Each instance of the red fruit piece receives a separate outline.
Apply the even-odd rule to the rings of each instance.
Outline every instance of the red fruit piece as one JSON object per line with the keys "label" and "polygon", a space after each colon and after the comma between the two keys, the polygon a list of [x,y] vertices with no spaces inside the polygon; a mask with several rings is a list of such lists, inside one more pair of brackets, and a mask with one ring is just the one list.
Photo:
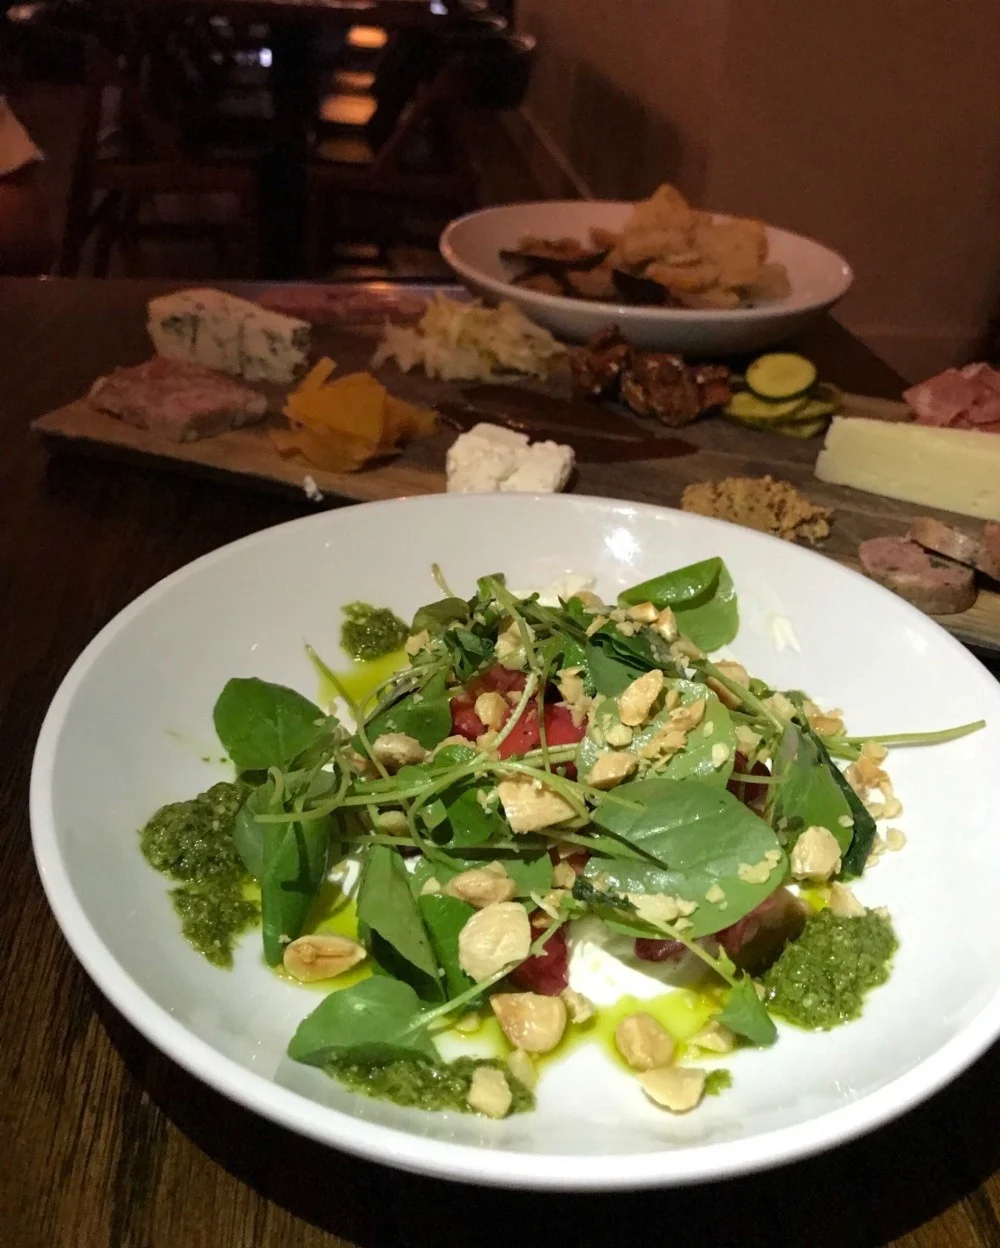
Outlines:
{"label": "red fruit piece", "polygon": [[[501,759],[524,754],[539,747],[541,742],[536,703],[530,703],[499,747],[499,752]],[[558,705],[546,705],[544,709],[544,720],[547,745],[551,748],[580,742],[585,734],[585,724],[576,725],[573,721],[572,713],[567,707]]]}
{"label": "red fruit piece", "polygon": [[555,996],[568,987],[568,950],[565,928],[560,928],[547,942],[539,955],[527,959],[510,974],[509,978],[520,990]]}
{"label": "red fruit piece", "polygon": [[637,938],[634,943],[636,957],[642,960],[652,962],[666,962],[679,961],[687,951],[685,945],[678,941]]}
{"label": "red fruit piece", "polygon": [[484,692],[499,692],[504,695],[513,691],[522,692],[526,683],[526,674],[521,671],[507,668],[500,664],[495,664],[489,669],[473,678],[467,686],[468,693],[473,700]]}
{"label": "red fruit piece", "polygon": [[[758,807],[767,799],[768,785],[757,785],[742,780],[730,779],[727,785],[727,789],[742,802],[751,807]],[[743,754],[737,752],[734,757],[734,772],[765,777],[772,775],[767,766],[761,762],[756,762],[749,773],[746,773],[747,759]]]}
{"label": "red fruit piece", "polygon": [[452,722],[452,734],[462,736],[473,742],[486,731],[486,727],[475,713],[474,702],[469,698],[463,695],[459,695],[451,699],[450,706]]}

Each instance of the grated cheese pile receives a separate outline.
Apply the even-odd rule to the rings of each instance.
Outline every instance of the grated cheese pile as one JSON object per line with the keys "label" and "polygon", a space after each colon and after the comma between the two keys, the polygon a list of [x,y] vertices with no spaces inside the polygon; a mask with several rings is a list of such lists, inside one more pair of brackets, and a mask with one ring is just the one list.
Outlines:
{"label": "grated cheese pile", "polygon": [[416,327],[386,325],[382,342],[371,361],[374,368],[393,357],[405,373],[421,365],[429,377],[447,380],[492,380],[502,373],[512,372],[543,378],[547,376],[553,359],[563,354],[565,349],[550,333],[526,318],[514,304],[505,301],[496,309],[483,306],[480,301],[460,302],[436,293]]}

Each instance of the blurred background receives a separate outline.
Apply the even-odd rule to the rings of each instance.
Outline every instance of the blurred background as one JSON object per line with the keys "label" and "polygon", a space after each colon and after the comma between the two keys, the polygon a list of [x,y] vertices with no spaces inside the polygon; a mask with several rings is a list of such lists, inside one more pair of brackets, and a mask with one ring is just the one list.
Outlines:
{"label": "blurred background", "polygon": [[819,238],[852,261],[857,281],[836,316],[906,377],[921,377],[960,360],[994,354],[1000,306],[1000,75],[996,71],[996,0],[967,0],[946,10],[935,0],[808,5],[785,0],[382,0],[0,0],[0,272],[332,280],[336,278],[446,276],[436,239],[447,219],[480,205],[538,198],[634,198],[669,179],[698,204],[749,215]]}

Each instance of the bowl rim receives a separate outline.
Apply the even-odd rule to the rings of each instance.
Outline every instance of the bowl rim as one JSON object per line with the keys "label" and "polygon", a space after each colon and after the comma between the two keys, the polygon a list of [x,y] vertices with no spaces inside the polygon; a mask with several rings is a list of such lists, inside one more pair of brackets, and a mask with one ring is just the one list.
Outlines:
{"label": "bowl rim", "polygon": [[[185,564],[147,589],[118,613],[89,642],[63,678],[47,710],[36,742],[30,778],[29,809],[34,856],[49,906],[71,950],[104,996],[151,1044],[193,1076],[236,1103],[306,1137],[371,1161],[431,1177],[494,1187],[556,1191],[619,1191],[684,1186],[772,1169],[846,1143],[904,1114],[956,1079],[994,1043],[1000,1033],[1000,976],[994,993],[959,1033],[910,1069],[874,1091],[812,1119],[742,1139],[635,1154],[546,1154],[454,1144],[359,1118],[281,1086],[225,1055],[190,1031],[150,997],[117,960],[93,928],[60,853],[51,798],[56,750],[68,708],[95,662],[128,626],[181,582],[278,533],[331,523],[331,518],[356,511],[352,508],[309,515],[256,531]],[[731,528],[726,521],[688,515],[667,507],[585,495],[429,495],[357,504],[367,509],[418,509],[429,505],[463,507],[471,500],[506,497],[509,503],[559,500],[628,514],[669,512],[703,524]],[[889,596],[918,622],[939,632],[938,640],[992,680],[975,656],[931,619],[859,573],[800,546],[797,553],[822,562],[849,579],[860,578],[869,590]],[[753,532],[751,538],[770,544],[781,539]]]}
{"label": "bowl rim", "polygon": [[[463,259],[454,248],[454,237],[463,225],[476,218],[502,214],[509,210],[542,206],[557,208],[588,204],[594,207],[632,207],[632,200],[544,200],[540,201],[521,201],[478,209],[458,217],[447,224],[439,238],[439,251],[445,261],[465,282],[489,290],[492,295],[539,306],[557,312],[580,314],[585,312],[617,319],[643,319],[667,324],[676,323],[761,320],[808,313],[830,308],[848,293],[854,281],[854,269],[841,254],[810,236],[765,223],[766,229],[816,248],[834,261],[841,277],[835,292],[820,299],[786,299],[759,306],[730,309],[704,309],[670,308],[584,299],[535,291],[496,279]],[[713,212],[714,217],[733,219],[736,214]]]}

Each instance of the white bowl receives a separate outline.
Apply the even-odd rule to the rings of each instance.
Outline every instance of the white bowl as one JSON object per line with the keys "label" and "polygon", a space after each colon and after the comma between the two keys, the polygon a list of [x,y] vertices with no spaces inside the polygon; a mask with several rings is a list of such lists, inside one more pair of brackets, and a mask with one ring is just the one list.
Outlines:
{"label": "white bowl", "polygon": [[466,285],[492,302],[507,298],[519,306],[525,314],[560,337],[581,342],[608,324],[615,324],[635,346],[701,355],[726,355],[768,347],[792,336],[845,295],[853,280],[852,269],[840,255],[808,238],[768,225],[769,257],[786,265],[792,289],[789,296],[752,307],[729,310],[698,310],[636,306],[549,295],[511,284],[513,270],[500,259],[499,250],[515,247],[524,234],[555,238],[568,236],[586,240],[591,227],[619,230],[634,205],[615,201],[542,201],[489,208],[460,217],[447,226],[440,239],[441,255]]}
{"label": "white bowl", "polygon": [[[996,760],[1000,755],[1000,689],[971,655],[928,618],[865,579],[815,554],[751,531],[670,510],[587,497],[429,496],[320,514],[259,533],[204,557],[155,586],[114,619],[84,651],[53,700],[37,744],[30,796],[35,855],[50,904],[71,946],[100,989],[153,1044],[199,1078],[241,1104],[310,1137],[388,1164],[459,1180],[538,1188],[631,1188],[692,1182],[763,1168],[829,1147],[886,1121],[938,1089],[982,1053],[1000,1032],[1000,858],[995,851]],[[597,1045],[582,1045],[542,1074],[537,1112],[497,1123],[467,1115],[429,1115],[352,1094],[314,1068],[289,1062],[284,1049],[299,1020],[317,1004],[316,993],[279,980],[262,966],[256,932],[247,937],[230,972],[213,969],[182,941],[163,880],[141,858],[135,831],[160,803],[188,797],[225,775],[212,729],[212,704],[228,677],[256,675],[318,693],[302,638],[336,660],[340,607],[356,599],[390,604],[404,615],[437,594],[428,567],[437,559],[458,592],[472,592],[477,574],[504,568],[515,585],[545,585],[568,570],[594,572],[605,595],[663,570],[716,554],[726,557],[740,596],[741,630],[734,648],[751,670],[780,687],[805,688],[826,704],[841,706],[857,731],[926,730],[986,717],[988,729],[948,745],[890,755],[909,845],[884,859],[856,888],[865,904],[889,906],[901,943],[892,978],[869,999],[862,1020],[821,1035],[784,1027],[774,1049],[740,1051],[729,1060],[734,1087],[681,1118],[654,1109]],[[774,617],[790,619],[800,648],[776,648]]]}

